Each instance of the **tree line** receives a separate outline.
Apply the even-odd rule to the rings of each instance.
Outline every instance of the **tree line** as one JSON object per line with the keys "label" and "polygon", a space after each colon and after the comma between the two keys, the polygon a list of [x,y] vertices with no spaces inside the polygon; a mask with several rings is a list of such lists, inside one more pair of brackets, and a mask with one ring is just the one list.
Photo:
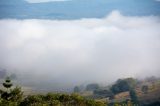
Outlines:
{"label": "tree line", "polygon": [[21,87],[13,87],[13,85],[10,78],[8,77],[7,77],[4,82],[3,85],[4,89],[1,89],[0,92],[0,106],[105,106],[105,104],[103,102],[97,101],[91,99],[87,99],[79,95],[74,93],[72,94],[53,93],[48,93],[44,95],[40,94],[36,95],[29,95],[25,97],[22,92]]}

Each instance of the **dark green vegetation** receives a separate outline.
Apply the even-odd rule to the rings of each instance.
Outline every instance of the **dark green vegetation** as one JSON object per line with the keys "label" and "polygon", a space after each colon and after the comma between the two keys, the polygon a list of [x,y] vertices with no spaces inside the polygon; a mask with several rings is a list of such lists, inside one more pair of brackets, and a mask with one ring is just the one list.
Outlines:
{"label": "dark green vegetation", "polygon": [[93,91],[97,89],[99,89],[99,85],[97,84],[89,84],[86,86],[86,90],[89,91]]}
{"label": "dark green vegetation", "polygon": [[124,79],[120,79],[118,80],[117,81],[113,86],[112,84],[111,91],[115,94],[117,94],[121,92],[129,91],[130,89],[134,89],[136,85],[136,80],[132,78],[128,78]]}
{"label": "dark green vegetation", "polygon": [[[141,80],[130,78],[119,79],[114,83],[113,84],[108,86],[104,86],[96,84],[90,84],[86,85],[86,87],[82,89],[82,88],[77,86],[74,88],[78,89],[79,94],[80,94],[88,98],[91,98],[96,100],[105,102],[107,105],[108,106],[160,106],[160,79],[154,77],[151,77]],[[91,89],[88,89],[89,88]]]}
{"label": "dark green vegetation", "polygon": [[102,87],[101,85],[93,83],[91,84],[86,85],[86,87],[82,86],[77,86],[73,89],[75,93],[54,93],[40,94],[42,93],[24,95],[20,87],[17,87],[13,86],[13,84],[11,80],[11,77],[7,77],[2,85],[3,85],[3,89],[0,90],[0,106],[160,106],[160,80],[158,79],[149,78],[149,79],[142,81],[131,78],[120,79],[118,80],[112,85],[106,87]]}
{"label": "dark green vegetation", "polygon": [[137,104],[139,104],[138,101],[138,99],[135,89],[130,89],[129,91],[130,97],[133,102]]}
{"label": "dark green vegetation", "polygon": [[83,98],[83,97],[76,94],[72,94],[68,95],[69,94],[55,94],[49,93],[45,95],[35,95],[29,96],[23,100],[20,104],[20,106],[39,106],[43,105],[48,106],[105,106],[105,104],[101,102],[98,102],[96,101]]}
{"label": "dark green vegetation", "polygon": [[9,77],[7,77],[4,83],[3,84],[3,85],[5,89],[4,90],[0,90],[0,96],[1,94],[0,102],[0,106],[18,106],[22,100],[23,94],[23,92],[22,92],[20,87],[18,87],[12,88],[13,85]]}
{"label": "dark green vegetation", "polygon": [[148,94],[146,93],[148,93],[148,89],[149,89],[147,85],[143,85],[141,89],[143,92],[144,93]]}
{"label": "dark green vegetation", "polygon": [[58,94],[50,93],[43,95],[40,94],[36,95],[29,95],[25,97],[23,96],[23,92],[22,92],[20,87],[18,87],[12,88],[12,83],[9,77],[8,76],[3,84],[4,90],[1,90],[0,95],[1,96],[0,101],[0,106],[105,106],[105,104],[104,103],[100,101],[96,101],[91,99],[86,99],[83,97],[77,94],[64,94],[60,93]]}
{"label": "dark green vegetation", "polygon": [[74,88],[74,92],[76,93],[80,92],[80,88],[77,86],[75,87]]}

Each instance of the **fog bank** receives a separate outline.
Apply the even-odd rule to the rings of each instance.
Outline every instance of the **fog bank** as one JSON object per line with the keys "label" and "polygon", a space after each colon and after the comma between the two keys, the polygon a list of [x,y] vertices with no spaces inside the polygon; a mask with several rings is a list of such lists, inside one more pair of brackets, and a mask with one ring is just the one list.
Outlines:
{"label": "fog bank", "polygon": [[150,16],[138,17],[124,16],[117,11],[113,11],[111,14],[101,19],[92,18],[88,19],[72,20],[41,20],[37,19],[27,20],[14,20],[12,19],[0,20],[0,67],[12,72],[17,73],[22,78],[24,82],[29,82],[33,84],[50,84],[54,86],[61,87],[69,86],[80,84],[92,82],[107,83],[117,80],[117,78],[126,77],[135,77],[140,76],[144,77],[150,75],[160,76],[160,28],[160,18],[157,16]]}

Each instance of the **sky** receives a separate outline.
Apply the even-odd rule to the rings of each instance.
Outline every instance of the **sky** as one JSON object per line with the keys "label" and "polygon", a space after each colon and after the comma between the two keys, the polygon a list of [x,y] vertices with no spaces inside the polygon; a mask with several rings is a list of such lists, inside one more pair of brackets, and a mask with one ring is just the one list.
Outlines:
{"label": "sky", "polygon": [[[54,2],[57,1],[55,2],[60,1],[72,1],[70,0],[25,0],[31,3],[35,3],[46,2]],[[160,0],[154,0],[156,1],[160,1]]]}
{"label": "sky", "polygon": [[55,2],[66,1],[70,1],[68,0],[26,0],[27,2],[32,3],[36,3],[49,2]]}
{"label": "sky", "polygon": [[25,83],[29,83],[33,86],[38,86],[50,85],[53,89],[57,90],[71,88],[76,85],[91,83],[102,83],[106,85],[111,83],[119,78],[132,77],[145,77],[154,75],[155,76],[160,77],[160,65],[159,67],[160,59],[160,16],[151,14],[145,15],[139,15],[141,12],[136,15],[126,15],[121,11],[117,10],[113,10],[110,12],[105,14],[104,17],[93,17],[87,18],[80,16],[83,18],[71,19],[48,19],[30,18],[26,19],[12,18],[4,18],[0,19],[0,67],[9,71],[9,72],[16,73],[21,80]]}

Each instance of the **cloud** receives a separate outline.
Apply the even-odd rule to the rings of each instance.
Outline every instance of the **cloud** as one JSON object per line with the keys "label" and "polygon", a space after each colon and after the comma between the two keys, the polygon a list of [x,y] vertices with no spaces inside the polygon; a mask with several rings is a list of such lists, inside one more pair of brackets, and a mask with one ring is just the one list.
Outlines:
{"label": "cloud", "polygon": [[[112,13],[104,18],[100,19],[92,18],[88,19],[72,20],[39,20],[35,19],[31,20],[0,20],[0,67],[18,73],[27,81],[38,83],[40,80],[52,83],[55,86],[69,86],[82,83],[95,82],[104,82],[108,83],[122,77],[139,76],[156,75],[160,75],[160,65],[159,67],[160,59],[160,21],[158,16],[150,16],[138,17],[124,16],[117,11],[113,11]],[[29,81],[34,78],[34,81]]]}
{"label": "cloud", "polygon": [[37,3],[50,2],[58,2],[67,1],[71,1],[69,0],[25,0],[28,1],[30,3]]}

